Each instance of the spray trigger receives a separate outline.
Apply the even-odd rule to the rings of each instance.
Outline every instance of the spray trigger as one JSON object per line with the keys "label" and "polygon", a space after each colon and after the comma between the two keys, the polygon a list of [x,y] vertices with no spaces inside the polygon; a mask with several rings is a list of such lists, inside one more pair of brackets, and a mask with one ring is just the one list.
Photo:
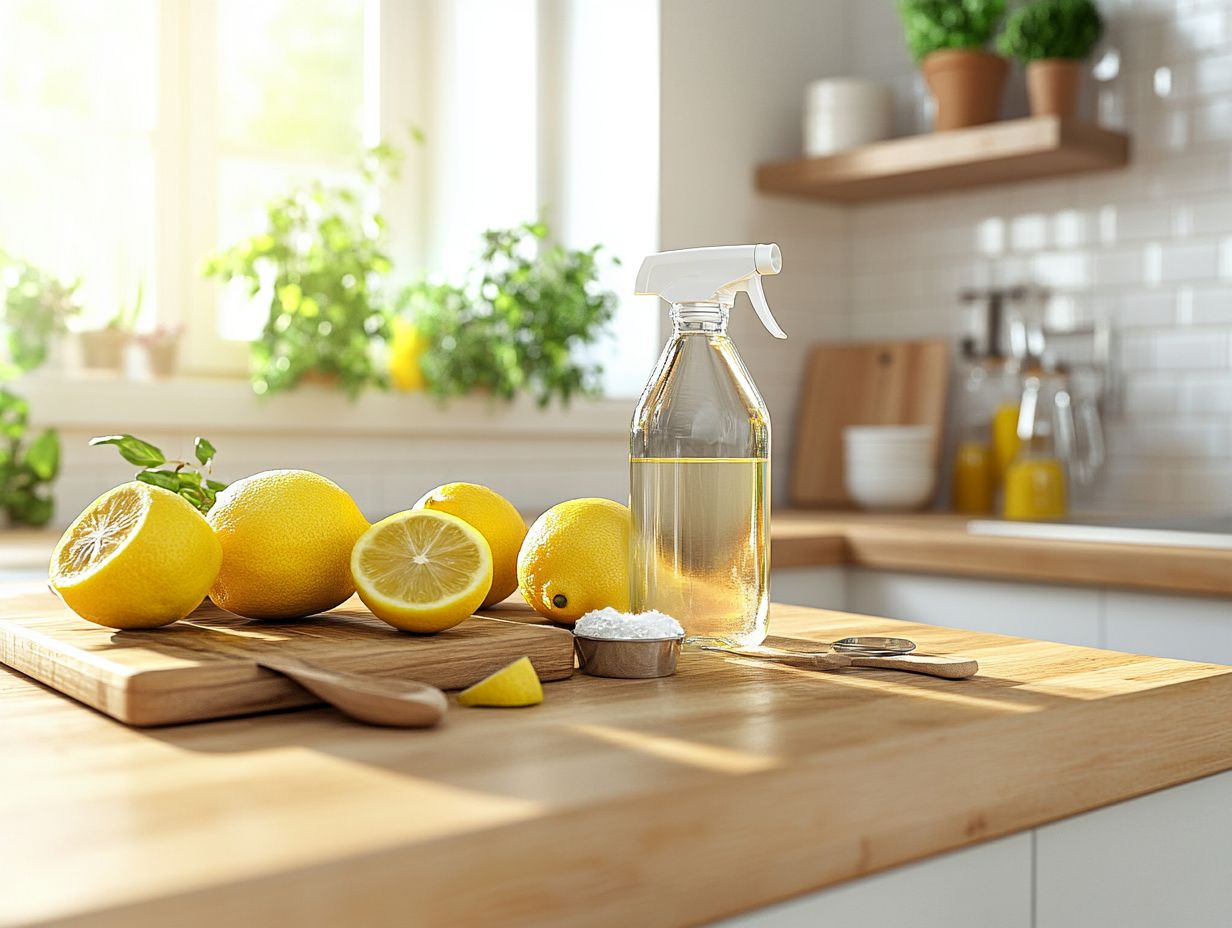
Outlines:
{"label": "spray trigger", "polygon": [[767,330],[774,337],[780,339],[786,339],[787,335],[777,322],[768,306],[762,285],[761,277],[755,274],[748,279],[746,283],[748,296],[759,318]]}

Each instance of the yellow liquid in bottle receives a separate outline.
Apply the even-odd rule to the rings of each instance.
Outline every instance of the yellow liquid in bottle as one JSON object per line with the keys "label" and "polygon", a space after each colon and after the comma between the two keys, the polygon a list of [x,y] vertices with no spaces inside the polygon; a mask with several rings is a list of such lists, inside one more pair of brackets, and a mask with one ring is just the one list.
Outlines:
{"label": "yellow liquid in bottle", "polygon": [[631,508],[633,516],[632,603],[634,611],[659,610],[676,618],[685,628],[689,644],[728,643],[743,646],[760,644],[766,635],[769,571],[769,475],[767,458],[631,458]]}
{"label": "yellow liquid in bottle", "polygon": [[964,440],[959,443],[956,451],[954,467],[953,507],[956,512],[968,514],[992,513],[994,507],[995,479],[991,449],[987,443],[973,440]]}
{"label": "yellow liquid in bottle", "polygon": [[994,479],[999,483],[1004,479],[1006,472],[1018,453],[1021,444],[1017,431],[1020,408],[1018,402],[1004,403],[997,408],[993,416],[992,427],[994,463]]}
{"label": "yellow liquid in bottle", "polygon": [[1012,520],[1035,520],[1065,517],[1067,509],[1065,473],[1060,461],[1050,457],[1018,459],[1011,464],[1005,475],[1005,491],[1003,505],[1003,517]]}

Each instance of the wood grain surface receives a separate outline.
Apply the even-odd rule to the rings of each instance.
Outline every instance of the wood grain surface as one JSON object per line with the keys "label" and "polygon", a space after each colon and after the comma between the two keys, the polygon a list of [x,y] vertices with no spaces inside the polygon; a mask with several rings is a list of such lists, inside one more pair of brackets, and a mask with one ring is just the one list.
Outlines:
{"label": "wood grain surface", "polygon": [[831,155],[760,165],[755,176],[760,191],[839,202],[853,202],[906,196],[1123,167],[1129,160],[1129,138],[1123,133],[1075,120],[1048,115],[1009,120],[963,129],[917,135],[873,143]]}
{"label": "wood grain surface", "polygon": [[186,620],[155,630],[124,632],[93,625],[76,616],[48,591],[0,599],[0,661],[123,722],[140,726],[163,725],[297,707],[320,702],[313,695],[281,675],[259,668],[255,659],[267,655],[304,660],[330,670],[398,676],[445,689],[459,689],[472,684],[519,657],[528,656],[543,680],[567,678],[573,671],[572,635],[566,630],[493,618],[474,617],[438,635],[418,636],[398,631],[373,616],[356,597],[324,615],[290,622],[253,622],[205,603]]}
{"label": "wood grain surface", "polygon": [[1232,669],[836,613],[774,605],[770,625],[776,633],[820,644],[846,635],[883,634],[913,638],[923,653],[970,655],[982,669],[972,680],[950,681],[879,670],[821,673],[696,652],[684,653],[677,676],[648,682],[575,677],[545,686],[545,704],[525,710],[451,709],[441,726],[427,731],[388,731],[353,725],[327,709],[312,709],[160,729],[130,729],[4,669],[0,671],[0,822],[0,876],[4,889],[0,922],[137,927],[237,924],[354,925],[662,926],[700,923],[1232,767]]}
{"label": "wood grain surface", "polygon": [[858,425],[930,425],[937,433],[934,461],[939,460],[945,420],[951,348],[945,339],[925,340],[818,344],[810,352],[799,402],[793,452],[791,495],[793,504],[806,507],[851,508],[851,502],[844,485],[844,427]]}
{"label": "wood grain surface", "polygon": [[877,569],[1106,587],[1159,592],[1232,597],[1232,551],[1209,548],[1066,541],[972,535],[965,530],[968,517],[942,513],[883,515],[832,512],[776,511],[772,521],[772,568],[842,564]]}

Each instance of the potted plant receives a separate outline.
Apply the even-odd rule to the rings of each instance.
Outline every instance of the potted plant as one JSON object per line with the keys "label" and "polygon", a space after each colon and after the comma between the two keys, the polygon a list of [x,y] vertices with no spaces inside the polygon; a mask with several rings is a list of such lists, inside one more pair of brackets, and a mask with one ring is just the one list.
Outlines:
{"label": "potted plant", "polygon": [[1103,34],[1103,23],[1096,4],[1090,0],[1037,0],[1014,11],[1007,20],[997,45],[1004,54],[1025,64],[1028,95],[1032,115],[1073,116],[1076,110],[1082,63],[1091,53]]}
{"label": "potted plant", "polygon": [[14,372],[26,372],[42,366],[51,354],[56,338],[67,331],[67,321],[81,311],[75,293],[81,281],[66,284],[34,265],[0,252],[0,284],[4,289],[3,318],[8,354],[8,363]]}
{"label": "potted plant", "polygon": [[934,130],[943,131],[991,122],[998,118],[1008,64],[1004,59],[986,50],[1004,13],[1005,0],[899,0],[898,9],[909,50],[920,66],[936,105]]}
{"label": "potted plant", "polygon": [[130,304],[123,303],[101,329],[85,330],[80,333],[83,366],[89,369],[119,371],[123,369],[125,349],[133,337],[132,333],[143,304],[144,284],[139,282],[134,301]]}
{"label": "potted plant", "polygon": [[259,395],[272,394],[310,381],[339,386],[353,398],[369,385],[385,386],[385,371],[373,355],[372,346],[388,335],[383,283],[391,265],[385,250],[384,218],[372,208],[381,180],[396,167],[397,153],[385,144],[371,150],[364,161],[358,183],[350,186],[313,183],[277,199],[267,206],[267,230],[206,259],[205,276],[246,283],[249,294],[264,307],[267,317],[260,337],[251,346],[253,390]]}
{"label": "potted plant", "polygon": [[136,335],[136,341],[146,353],[149,371],[155,378],[166,378],[173,375],[177,364],[179,341],[183,331],[182,326],[174,326],[170,327],[158,326],[154,330]]}
{"label": "potted plant", "polygon": [[[547,243],[549,228],[542,221],[485,233],[481,265],[464,285],[419,283],[403,292],[398,312],[411,323],[416,344],[407,343],[402,363],[408,367],[412,358],[422,375],[427,392],[441,398],[478,393],[510,401],[521,391],[532,391],[541,407],[558,398],[566,404],[574,394],[592,395],[598,391],[602,365],[579,358],[575,349],[595,343],[605,332],[617,305],[616,295],[598,286],[600,246],[578,251]],[[414,380],[410,375],[400,376],[395,366],[395,380]]]}

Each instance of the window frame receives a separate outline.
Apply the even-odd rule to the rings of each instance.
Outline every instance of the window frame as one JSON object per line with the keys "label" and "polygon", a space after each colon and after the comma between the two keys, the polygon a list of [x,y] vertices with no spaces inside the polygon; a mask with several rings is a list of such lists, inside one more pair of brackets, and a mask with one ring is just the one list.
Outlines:
{"label": "window frame", "polygon": [[[154,173],[154,250],[150,288],[154,325],[164,328],[183,327],[178,368],[187,377],[248,377],[249,344],[221,336],[218,314],[223,283],[202,277],[202,260],[222,244],[218,238],[219,167],[228,155],[251,156],[274,163],[295,163],[284,152],[228,151],[220,140],[217,114],[218,0],[159,0],[155,3],[158,87],[152,141]],[[434,231],[439,223],[432,195],[434,167],[449,155],[433,142],[433,128],[439,124],[437,80],[445,61],[442,46],[446,0],[361,0],[364,7],[364,145],[388,139],[404,151],[406,158],[400,175],[383,189],[380,202],[387,221],[388,251],[394,258],[394,285],[402,283],[432,264]],[[531,0],[535,19],[535,178],[536,195],[554,228],[556,208],[566,194],[562,182],[566,144],[560,84],[567,75],[564,22],[570,0]],[[412,126],[426,130],[428,143],[414,146],[407,131]],[[309,161],[322,167],[351,166],[324,155]]]}

